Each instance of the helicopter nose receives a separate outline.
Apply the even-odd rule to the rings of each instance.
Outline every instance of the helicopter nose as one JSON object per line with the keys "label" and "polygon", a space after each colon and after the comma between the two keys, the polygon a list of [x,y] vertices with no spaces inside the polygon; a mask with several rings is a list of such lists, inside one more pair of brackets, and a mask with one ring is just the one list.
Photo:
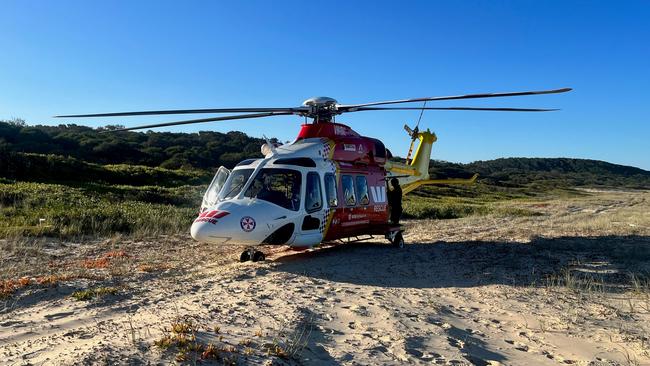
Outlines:
{"label": "helicopter nose", "polygon": [[232,238],[231,233],[208,222],[196,222],[192,224],[190,232],[193,239],[199,242],[213,244],[224,244],[229,242]]}
{"label": "helicopter nose", "polygon": [[223,211],[214,210],[201,213],[193,223],[190,230],[192,238],[200,242],[212,243],[213,242],[221,242],[224,238],[219,236],[219,230],[216,226],[219,220],[230,213]]}
{"label": "helicopter nose", "polygon": [[209,242],[210,233],[211,229],[206,222],[194,222],[191,227],[191,235],[194,240],[201,242]]}

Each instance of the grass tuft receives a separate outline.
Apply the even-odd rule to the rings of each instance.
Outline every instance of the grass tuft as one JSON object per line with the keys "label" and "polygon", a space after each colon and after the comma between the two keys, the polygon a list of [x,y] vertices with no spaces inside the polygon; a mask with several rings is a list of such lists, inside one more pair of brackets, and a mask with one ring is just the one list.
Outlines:
{"label": "grass tuft", "polygon": [[71,297],[79,301],[87,301],[91,300],[96,297],[103,297],[107,295],[114,295],[118,293],[118,289],[113,287],[100,287],[84,290],[76,291],[72,293]]}

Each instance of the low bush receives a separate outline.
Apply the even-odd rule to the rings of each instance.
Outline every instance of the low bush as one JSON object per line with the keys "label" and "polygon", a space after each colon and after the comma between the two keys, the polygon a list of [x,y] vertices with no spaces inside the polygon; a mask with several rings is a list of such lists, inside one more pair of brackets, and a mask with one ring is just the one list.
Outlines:
{"label": "low bush", "polygon": [[17,182],[13,184],[0,184],[0,214],[3,219],[0,223],[0,236],[29,235],[41,235],[65,237],[84,235],[95,235],[100,236],[121,233],[142,236],[160,234],[171,234],[185,232],[197,212],[203,187],[151,188],[122,186],[117,187],[107,186],[100,190],[96,185],[90,188],[83,188],[54,184]]}

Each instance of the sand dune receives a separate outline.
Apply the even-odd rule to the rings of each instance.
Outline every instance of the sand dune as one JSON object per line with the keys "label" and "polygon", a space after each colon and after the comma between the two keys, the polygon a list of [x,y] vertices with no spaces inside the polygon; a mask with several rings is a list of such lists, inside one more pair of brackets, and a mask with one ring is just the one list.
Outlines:
{"label": "sand dune", "polygon": [[[193,243],[188,238],[162,238],[136,241],[122,238],[82,243],[40,242],[38,248],[45,253],[32,261],[18,258],[16,247],[6,242],[2,265],[5,278],[10,264],[16,273],[32,275],[41,271],[72,274],[55,286],[28,285],[0,303],[0,364],[195,364],[332,364],[359,365],[406,364],[542,365],[569,364],[583,365],[650,364],[650,286],[647,275],[650,270],[650,194],[643,192],[593,192],[584,198],[510,203],[538,211],[539,217],[473,217],[455,220],[407,222],[406,249],[394,249],[382,239],[297,253],[278,248],[267,248],[269,260],[264,263],[237,263],[238,250],[226,250]],[[216,351],[200,361],[204,349],[179,354],[177,346],[161,347],[166,335],[177,340],[179,334],[195,346],[214,344]],[[80,302],[71,297],[75,290],[112,287],[116,292]],[[79,263],[106,258],[107,265],[79,269]]]}

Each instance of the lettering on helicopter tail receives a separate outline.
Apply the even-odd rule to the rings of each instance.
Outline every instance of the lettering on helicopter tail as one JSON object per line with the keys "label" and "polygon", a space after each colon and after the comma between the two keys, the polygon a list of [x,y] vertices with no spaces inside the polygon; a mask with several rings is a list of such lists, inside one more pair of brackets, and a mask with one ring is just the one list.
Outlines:
{"label": "lettering on helicopter tail", "polygon": [[344,151],[356,151],[356,145],[352,144],[344,144]]}
{"label": "lettering on helicopter tail", "polygon": [[371,186],[370,189],[371,189],[371,193],[373,197],[373,201],[376,203],[381,203],[386,202],[386,187],[384,186]]}
{"label": "lettering on helicopter tail", "polygon": [[212,224],[216,224],[220,218],[224,217],[230,214],[228,213],[230,212],[215,210],[210,210],[212,211],[207,211],[201,212],[197,219],[194,220],[195,223],[200,222],[208,222]]}

